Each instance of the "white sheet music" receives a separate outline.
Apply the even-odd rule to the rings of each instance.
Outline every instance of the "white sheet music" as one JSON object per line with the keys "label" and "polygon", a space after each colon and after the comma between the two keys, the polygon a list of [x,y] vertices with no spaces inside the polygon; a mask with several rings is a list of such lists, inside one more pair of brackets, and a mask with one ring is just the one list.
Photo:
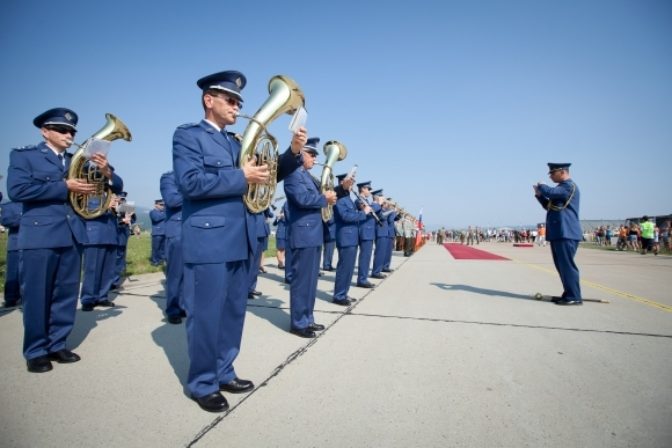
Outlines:
{"label": "white sheet music", "polygon": [[307,111],[301,105],[297,110],[293,116],[291,121],[289,125],[289,130],[293,133],[297,133],[298,129],[305,126],[307,119]]}
{"label": "white sheet music", "polygon": [[97,153],[102,153],[103,155],[107,155],[109,151],[110,145],[111,147],[111,142],[106,140],[96,139],[95,138],[89,140],[86,146],[84,154],[88,160],[93,155]]}

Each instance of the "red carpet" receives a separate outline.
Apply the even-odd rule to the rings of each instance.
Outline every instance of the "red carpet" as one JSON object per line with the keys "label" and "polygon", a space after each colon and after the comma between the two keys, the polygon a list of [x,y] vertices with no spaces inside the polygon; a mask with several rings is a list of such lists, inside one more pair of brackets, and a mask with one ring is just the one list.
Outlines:
{"label": "red carpet", "polygon": [[447,243],[443,245],[455,259],[466,259],[489,260],[509,260],[509,259],[489,252],[474,248],[471,246],[463,245],[459,243]]}

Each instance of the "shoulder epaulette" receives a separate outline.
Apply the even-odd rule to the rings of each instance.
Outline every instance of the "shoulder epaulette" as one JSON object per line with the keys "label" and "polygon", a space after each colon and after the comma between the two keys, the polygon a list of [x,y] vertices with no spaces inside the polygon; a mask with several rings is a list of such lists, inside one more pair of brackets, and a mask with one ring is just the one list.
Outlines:
{"label": "shoulder epaulette", "polygon": [[178,125],[178,129],[186,129],[198,126],[200,124],[198,123],[185,123],[187,124],[183,124],[179,126]]}
{"label": "shoulder epaulette", "polygon": [[39,146],[35,145],[28,145],[21,147],[13,148],[13,150],[20,151],[26,151],[38,149],[36,148]]}

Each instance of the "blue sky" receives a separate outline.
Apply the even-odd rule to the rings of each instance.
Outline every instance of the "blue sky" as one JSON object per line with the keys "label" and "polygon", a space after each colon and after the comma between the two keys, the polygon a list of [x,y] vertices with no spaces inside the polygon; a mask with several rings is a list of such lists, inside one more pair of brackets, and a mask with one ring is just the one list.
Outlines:
{"label": "blue sky", "polygon": [[[572,175],[582,191],[582,219],[619,219],[632,216],[672,213],[669,175],[672,159],[672,2],[647,0],[609,1],[437,1],[419,0],[394,6],[379,2],[253,1],[130,2],[6,0],[0,3],[0,94],[4,108],[0,146],[0,173],[6,175],[10,148],[40,142],[31,119],[48,108],[62,106],[74,109],[80,117],[78,142],[103,126],[105,111],[118,115],[133,132],[133,142],[115,141],[109,159],[124,180],[130,199],[148,207],[159,194],[159,176],[171,168],[172,134],[176,126],[203,118],[196,79],[219,70],[238,69],[247,75],[244,113],[254,113],[266,98],[268,79],[282,73],[296,80],[306,96],[309,134],[344,143],[349,151],[347,159],[336,164],[335,173],[346,172],[357,163],[359,180],[369,180],[416,216],[421,208],[428,227],[523,225],[543,221],[544,212],[533,198],[531,184],[547,178],[547,162],[573,162]],[[283,149],[289,144],[288,116],[283,116],[270,127]],[[232,129],[242,133],[247,122],[242,120]]]}

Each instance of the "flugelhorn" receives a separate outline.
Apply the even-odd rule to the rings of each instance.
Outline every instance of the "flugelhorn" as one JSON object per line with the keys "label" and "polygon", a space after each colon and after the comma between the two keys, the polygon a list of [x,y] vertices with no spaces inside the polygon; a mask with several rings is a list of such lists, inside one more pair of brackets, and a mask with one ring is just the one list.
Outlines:
{"label": "flugelhorn", "polygon": [[[334,190],[334,178],[332,168],[335,162],[344,160],[347,156],[347,148],[341,143],[335,140],[326,142],[323,148],[325,156],[327,157],[323,167],[320,184],[320,189],[322,193]],[[328,204],[327,206],[322,208],[321,213],[323,222],[329,222],[333,217],[333,206]]]}
{"label": "flugelhorn", "polygon": [[252,117],[240,114],[238,116],[250,120],[242,136],[239,166],[242,168],[249,158],[256,158],[256,166],[268,165],[270,177],[268,184],[250,184],[243,200],[250,213],[260,213],[271,205],[277,185],[278,155],[278,144],[276,138],[267,131],[267,127],[271,122],[284,113],[293,114],[297,109],[305,104],[305,99],[303,93],[297,84],[291,79],[282,75],[277,75],[270,79],[268,87],[269,97]]}
{"label": "flugelhorn", "polygon": [[107,178],[103,176],[94,164],[88,160],[85,153],[88,146],[94,139],[110,141],[121,139],[131,142],[132,136],[126,125],[118,118],[110,113],[105,113],[106,121],[104,126],[83,143],[73,155],[67,177],[69,179],[79,179],[95,185],[96,189],[95,193],[90,194],[70,192],[68,197],[74,211],[84,219],[93,219],[102,215],[108,210],[112,199],[112,195]]}

